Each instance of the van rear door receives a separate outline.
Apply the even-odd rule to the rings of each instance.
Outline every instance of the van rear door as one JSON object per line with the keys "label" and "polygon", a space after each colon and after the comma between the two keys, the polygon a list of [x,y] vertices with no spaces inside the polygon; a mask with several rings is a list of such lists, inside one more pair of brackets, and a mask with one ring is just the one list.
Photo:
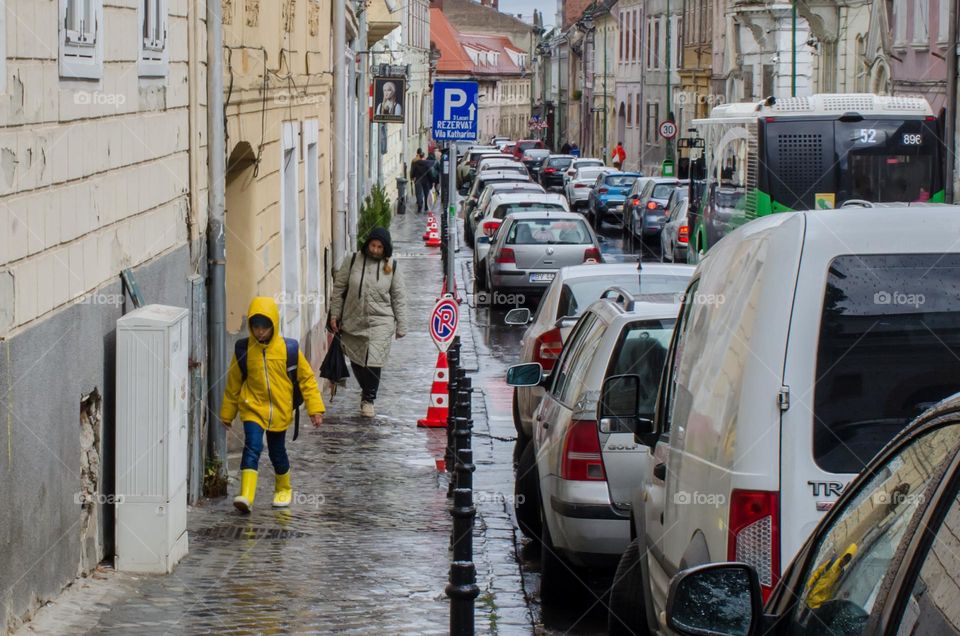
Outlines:
{"label": "van rear door", "polygon": [[[786,565],[845,487],[892,437],[929,406],[960,390],[960,279],[960,253],[877,253],[876,244],[869,254],[851,254],[847,245],[807,240],[800,272],[785,373],[785,385],[789,387],[789,406],[782,418],[781,565]],[[920,248],[908,241],[894,249]]]}

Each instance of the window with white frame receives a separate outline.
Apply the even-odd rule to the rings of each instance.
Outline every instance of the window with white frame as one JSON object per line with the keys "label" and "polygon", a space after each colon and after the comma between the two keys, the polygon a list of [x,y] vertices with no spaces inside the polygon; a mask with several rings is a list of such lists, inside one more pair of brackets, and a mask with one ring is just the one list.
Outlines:
{"label": "window with white frame", "polygon": [[907,40],[907,32],[908,20],[910,16],[907,5],[908,0],[895,0],[893,5],[892,16],[894,23],[894,44],[897,46],[906,46]]}
{"label": "window with white frame", "polygon": [[281,130],[282,136],[280,178],[281,274],[282,293],[284,302],[280,305],[281,313],[282,331],[285,336],[299,340],[301,335],[300,304],[302,297],[300,271],[300,229],[298,176],[299,166],[299,145],[300,127],[298,122],[284,122]]}
{"label": "window with white frame", "polygon": [[140,0],[140,45],[138,67],[140,76],[166,76],[168,67],[167,30],[168,26],[167,0]]}
{"label": "window with white frame", "polygon": [[321,304],[324,297],[323,288],[323,277],[321,273],[321,246],[322,230],[320,225],[319,168],[319,120],[308,120],[303,123],[303,140],[306,147],[304,172],[306,181],[305,186],[306,274],[306,291],[309,310],[308,323],[311,327],[317,326],[322,318]]}
{"label": "window with white frame", "polygon": [[60,77],[82,79],[98,79],[102,76],[103,54],[103,11],[102,0],[60,0],[59,44],[60,70]]}
{"label": "window with white frame", "polygon": [[937,41],[942,45],[946,45],[948,41],[950,20],[949,16],[950,12],[950,4],[951,0],[939,0],[938,9],[938,36]]}
{"label": "window with white frame", "polygon": [[913,19],[914,17],[912,44],[917,47],[924,47],[929,46],[929,28],[930,24],[929,15],[929,0],[912,0]]}

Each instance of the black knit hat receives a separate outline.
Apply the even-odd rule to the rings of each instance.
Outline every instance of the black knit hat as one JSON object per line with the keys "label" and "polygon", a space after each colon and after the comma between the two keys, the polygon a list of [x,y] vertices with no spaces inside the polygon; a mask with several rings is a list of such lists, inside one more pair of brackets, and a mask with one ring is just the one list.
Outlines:
{"label": "black knit hat", "polygon": [[392,255],[392,243],[391,236],[388,230],[379,226],[370,231],[364,244],[363,251],[366,252],[371,241],[378,240],[384,245],[384,259],[389,259]]}

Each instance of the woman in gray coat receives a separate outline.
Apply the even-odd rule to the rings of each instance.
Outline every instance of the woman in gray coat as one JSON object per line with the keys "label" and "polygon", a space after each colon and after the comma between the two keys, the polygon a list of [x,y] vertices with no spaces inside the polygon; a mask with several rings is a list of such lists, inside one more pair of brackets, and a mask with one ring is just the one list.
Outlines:
{"label": "woman in gray coat", "polygon": [[380,384],[382,368],[387,361],[393,337],[402,338],[407,333],[408,315],[405,288],[395,260],[391,260],[392,244],[389,232],[383,228],[375,228],[370,232],[362,249],[345,260],[334,280],[329,328],[340,335],[345,355],[350,359],[353,371],[362,389],[361,416],[375,417],[374,405]]}

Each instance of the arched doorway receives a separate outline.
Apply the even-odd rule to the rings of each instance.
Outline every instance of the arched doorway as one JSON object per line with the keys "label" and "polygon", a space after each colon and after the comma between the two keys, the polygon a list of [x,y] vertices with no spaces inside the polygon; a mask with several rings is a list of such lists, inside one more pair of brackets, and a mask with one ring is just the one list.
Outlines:
{"label": "arched doorway", "polygon": [[252,186],[256,155],[248,142],[240,142],[234,148],[228,160],[225,185],[225,222],[224,226],[226,249],[226,326],[228,333],[235,335],[243,330],[246,313],[251,299],[256,295],[258,279],[257,262],[256,211],[248,191]]}

